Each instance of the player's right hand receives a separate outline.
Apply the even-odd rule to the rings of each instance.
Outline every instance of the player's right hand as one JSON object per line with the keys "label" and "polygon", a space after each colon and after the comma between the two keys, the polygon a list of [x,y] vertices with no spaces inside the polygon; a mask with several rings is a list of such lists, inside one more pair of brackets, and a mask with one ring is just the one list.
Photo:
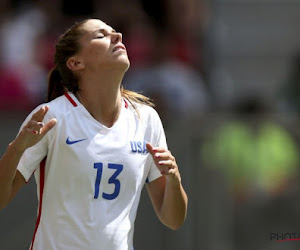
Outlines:
{"label": "player's right hand", "polygon": [[43,120],[45,116],[49,109],[49,106],[43,106],[37,111],[33,114],[31,118],[23,128],[15,139],[16,145],[20,150],[25,150],[30,147],[34,145],[42,139],[48,131],[54,127],[57,122],[58,121],[54,118],[45,124],[44,125]]}

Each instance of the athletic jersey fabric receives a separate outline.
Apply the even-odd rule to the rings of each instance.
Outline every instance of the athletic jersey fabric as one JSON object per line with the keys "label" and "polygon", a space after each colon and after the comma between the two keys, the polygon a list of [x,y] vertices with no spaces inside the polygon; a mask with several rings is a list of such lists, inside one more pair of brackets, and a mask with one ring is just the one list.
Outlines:
{"label": "athletic jersey fabric", "polygon": [[[37,192],[39,203],[37,223],[30,249],[36,250],[84,250],[122,250],[133,249],[134,222],[142,188],[146,181],[150,182],[161,176],[151,156],[147,151],[145,145],[147,141],[153,145],[167,148],[164,130],[160,119],[156,111],[149,106],[137,104],[139,116],[129,102],[124,99],[119,117],[115,124],[109,128],[96,121],[70,91],[47,104],[50,108],[44,119],[45,123],[54,117],[58,120],[56,126],[46,134],[42,140],[32,147],[27,149],[21,159],[17,169],[24,177],[27,182],[34,172],[37,185]],[[31,117],[33,113],[44,105],[40,105],[28,115],[22,126],[23,127]]]}

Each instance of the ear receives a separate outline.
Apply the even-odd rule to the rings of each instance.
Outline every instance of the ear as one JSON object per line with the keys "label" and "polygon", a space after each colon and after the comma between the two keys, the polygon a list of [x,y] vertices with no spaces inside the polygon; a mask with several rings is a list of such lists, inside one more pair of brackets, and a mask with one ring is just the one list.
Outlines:
{"label": "ear", "polygon": [[68,59],[66,63],[68,68],[73,71],[76,71],[84,68],[84,64],[82,60],[78,57],[73,56]]}

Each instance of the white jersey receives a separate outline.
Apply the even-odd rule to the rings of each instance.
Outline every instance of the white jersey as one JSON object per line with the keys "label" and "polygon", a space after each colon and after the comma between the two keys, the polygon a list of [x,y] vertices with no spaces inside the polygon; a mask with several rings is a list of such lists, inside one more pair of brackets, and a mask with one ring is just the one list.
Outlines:
{"label": "white jersey", "polygon": [[[37,185],[37,191],[39,203],[36,227],[30,249],[37,250],[84,250],[133,250],[133,243],[134,223],[142,188],[145,182],[150,182],[161,176],[151,156],[146,150],[146,142],[150,142],[155,146],[167,147],[163,126],[157,112],[149,106],[137,104],[139,116],[129,102],[124,99],[119,117],[115,124],[109,128],[96,121],[72,93],[69,92],[48,103],[50,108],[44,120],[45,123],[54,117],[58,120],[56,126],[46,134],[44,138],[34,146],[26,150],[19,163],[18,169],[27,182],[34,172]],[[22,126],[31,118],[32,113],[43,105],[39,105],[27,118]]]}

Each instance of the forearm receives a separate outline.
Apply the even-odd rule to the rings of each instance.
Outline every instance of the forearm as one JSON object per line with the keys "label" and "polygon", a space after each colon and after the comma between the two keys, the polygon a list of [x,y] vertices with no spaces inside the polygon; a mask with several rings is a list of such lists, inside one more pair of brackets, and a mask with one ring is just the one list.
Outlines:
{"label": "forearm", "polygon": [[178,229],[184,222],[187,213],[187,209],[188,199],[186,194],[181,184],[180,180],[167,180],[166,183],[164,195],[159,212],[159,216],[161,221],[167,226],[174,230]]}
{"label": "forearm", "polygon": [[188,199],[186,194],[182,186],[181,182],[181,178],[175,158],[170,151],[164,148],[157,147],[153,147],[150,143],[147,143],[147,151],[151,154],[156,165],[160,172],[164,176],[148,184],[147,188],[151,198],[153,205],[158,216],[161,222],[172,229],[176,230],[182,225],[185,219],[187,213],[187,209]]}
{"label": "forearm", "polygon": [[11,192],[12,188],[12,184],[14,179],[18,163],[25,149],[18,147],[17,143],[18,142],[14,141],[13,142],[9,144],[6,151],[0,160],[0,209],[2,209],[7,203],[9,199]]}

